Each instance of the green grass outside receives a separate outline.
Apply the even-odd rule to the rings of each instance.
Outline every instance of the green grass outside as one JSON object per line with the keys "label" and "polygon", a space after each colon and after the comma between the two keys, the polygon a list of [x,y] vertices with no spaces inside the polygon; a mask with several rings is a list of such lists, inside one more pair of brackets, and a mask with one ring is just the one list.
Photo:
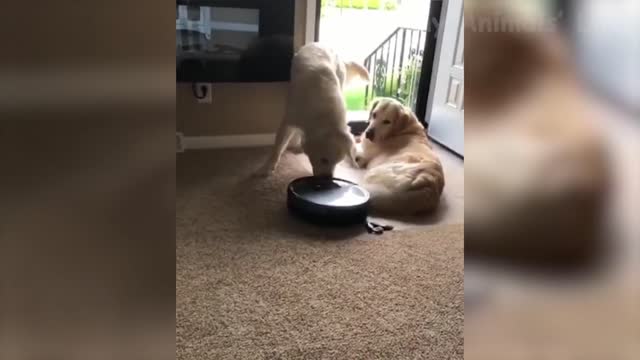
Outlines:
{"label": "green grass outside", "polygon": [[348,89],[345,93],[345,101],[348,111],[353,111],[366,110],[365,101],[365,86],[360,88],[354,88]]}
{"label": "green grass outside", "polygon": [[387,10],[396,10],[398,6],[397,1],[395,0],[386,0],[384,4],[384,9]]}
{"label": "green grass outside", "polygon": [[[347,89],[345,93],[345,99],[347,110],[351,111],[366,110],[367,108],[365,105],[365,95],[366,87],[359,88],[355,88]],[[391,74],[387,74],[387,79],[383,93],[391,95],[392,93],[392,88],[397,86],[397,78],[398,74],[397,73],[392,85]],[[371,98],[371,92],[373,89],[369,88],[369,95]]]}
{"label": "green grass outside", "polygon": [[[361,87],[357,88],[350,88],[346,90],[344,96],[347,110],[352,111],[367,110],[365,103],[365,93],[366,87]],[[391,91],[396,89],[398,85],[398,78],[399,74],[395,74],[393,81],[391,78],[391,74],[387,74],[387,79],[383,93],[395,97],[395,91]],[[405,67],[404,76],[409,79],[415,79],[419,78],[419,69],[420,63],[414,60],[411,65]],[[410,82],[403,82],[400,87],[399,96],[401,101],[405,102],[408,101]],[[370,87],[369,92],[374,91]],[[368,96],[372,96],[370,92]]]}
{"label": "green grass outside", "polygon": [[380,9],[380,0],[368,0],[367,4],[367,8],[369,9],[373,9],[375,10]]}
{"label": "green grass outside", "polygon": [[[353,88],[348,90],[345,94],[345,101],[348,111],[357,111],[368,110],[368,105],[365,105],[365,87],[360,88]],[[376,99],[381,97],[374,97],[370,99],[369,105]]]}
{"label": "green grass outside", "polygon": [[[379,9],[383,7],[380,0],[335,0],[335,2],[331,4],[326,0],[321,2],[321,6],[334,6],[338,8],[369,9]],[[398,5],[397,0],[385,0],[384,5],[384,10],[393,10],[397,9]]]}
{"label": "green grass outside", "polygon": [[352,0],[351,5],[354,9],[364,9],[365,7],[365,0]]}

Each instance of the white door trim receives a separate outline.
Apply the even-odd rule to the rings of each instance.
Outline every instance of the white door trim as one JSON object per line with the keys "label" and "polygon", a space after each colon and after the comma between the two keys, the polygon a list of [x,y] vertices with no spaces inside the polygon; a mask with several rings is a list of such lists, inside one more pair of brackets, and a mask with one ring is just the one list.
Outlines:
{"label": "white door trim", "polygon": [[[464,70],[463,66],[464,26],[463,0],[444,0],[441,19],[438,30],[435,58],[425,116],[429,126],[429,136],[438,142],[444,145],[460,155],[464,155]],[[443,89],[451,90],[450,87],[458,91],[443,93]],[[457,83],[449,83],[453,79]]]}

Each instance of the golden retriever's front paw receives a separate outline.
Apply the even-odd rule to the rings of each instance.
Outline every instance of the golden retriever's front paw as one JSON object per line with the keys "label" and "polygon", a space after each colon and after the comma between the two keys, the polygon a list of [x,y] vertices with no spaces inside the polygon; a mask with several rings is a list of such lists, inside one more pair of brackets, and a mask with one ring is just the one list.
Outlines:
{"label": "golden retriever's front paw", "polygon": [[358,143],[357,143],[354,150],[353,158],[358,168],[363,168],[367,165],[366,164],[365,158],[363,153],[362,144]]}

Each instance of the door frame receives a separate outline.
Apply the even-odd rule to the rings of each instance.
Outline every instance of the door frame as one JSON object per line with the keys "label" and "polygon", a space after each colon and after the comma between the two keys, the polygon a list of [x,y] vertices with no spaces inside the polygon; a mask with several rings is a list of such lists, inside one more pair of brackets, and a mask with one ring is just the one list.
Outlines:
{"label": "door frame", "polygon": [[434,70],[438,42],[437,44],[439,28],[441,21],[444,0],[431,0],[430,9],[430,14],[427,26],[427,35],[423,54],[423,58],[417,96],[416,107],[414,110],[418,118],[427,129],[429,124],[426,118],[426,109],[431,93]]}

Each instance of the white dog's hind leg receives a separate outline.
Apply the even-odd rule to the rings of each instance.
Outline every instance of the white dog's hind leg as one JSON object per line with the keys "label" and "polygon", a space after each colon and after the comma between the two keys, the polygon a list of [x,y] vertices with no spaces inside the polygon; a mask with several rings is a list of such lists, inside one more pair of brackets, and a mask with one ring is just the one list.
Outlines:
{"label": "white dog's hind leg", "polygon": [[292,137],[294,133],[294,129],[293,129],[284,122],[283,122],[280,127],[276,135],[275,145],[271,154],[267,161],[259,171],[258,174],[263,176],[267,176],[271,174],[276,168],[283,153]]}
{"label": "white dog's hind leg", "polygon": [[303,152],[302,143],[302,138],[303,134],[301,130],[295,129],[297,130],[292,130],[292,135],[288,144],[287,150],[289,150],[294,153],[299,154]]}

